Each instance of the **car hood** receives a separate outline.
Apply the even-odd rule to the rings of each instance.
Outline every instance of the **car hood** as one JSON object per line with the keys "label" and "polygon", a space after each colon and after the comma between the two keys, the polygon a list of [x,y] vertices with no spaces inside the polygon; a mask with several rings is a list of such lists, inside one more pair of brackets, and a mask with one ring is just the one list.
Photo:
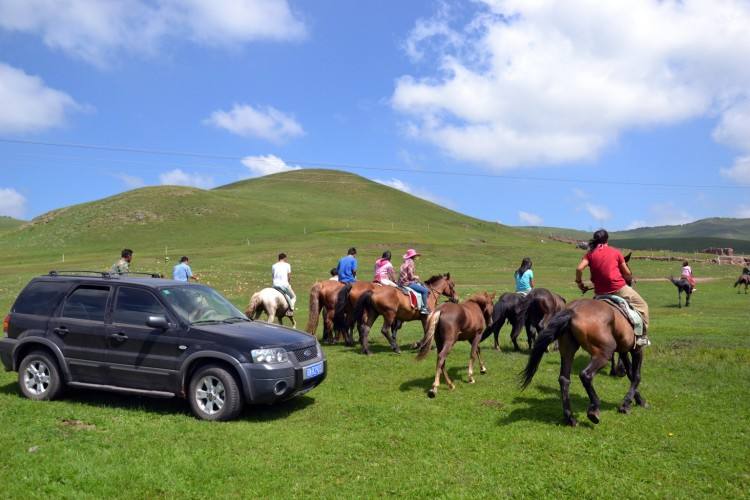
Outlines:
{"label": "car hood", "polygon": [[282,326],[258,321],[227,324],[203,325],[192,327],[197,331],[214,336],[218,336],[250,344],[252,348],[271,347],[284,347],[314,344],[315,339],[308,334]]}

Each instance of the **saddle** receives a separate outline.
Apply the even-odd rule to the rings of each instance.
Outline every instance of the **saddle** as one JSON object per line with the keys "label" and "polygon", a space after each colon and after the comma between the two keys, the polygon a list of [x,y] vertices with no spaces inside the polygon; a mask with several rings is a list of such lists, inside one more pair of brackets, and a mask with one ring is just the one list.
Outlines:
{"label": "saddle", "polygon": [[412,308],[417,309],[422,309],[424,305],[422,300],[422,296],[410,288],[406,286],[402,287],[401,286],[397,288],[405,295],[409,298]]}
{"label": "saddle", "polygon": [[272,288],[282,294],[286,301],[290,310],[291,310],[291,298],[283,288],[274,286]]}
{"label": "saddle", "polygon": [[597,295],[593,299],[604,301],[613,307],[625,317],[633,328],[636,336],[643,336],[643,320],[640,314],[624,298],[614,295]]}

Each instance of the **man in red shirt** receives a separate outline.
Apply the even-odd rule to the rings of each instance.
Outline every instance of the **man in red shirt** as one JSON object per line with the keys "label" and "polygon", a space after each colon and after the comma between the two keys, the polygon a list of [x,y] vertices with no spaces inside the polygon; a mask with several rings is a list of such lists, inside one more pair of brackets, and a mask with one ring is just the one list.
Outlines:
{"label": "man in red shirt", "polygon": [[628,284],[632,284],[632,275],[620,251],[608,245],[608,234],[606,230],[600,229],[594,233],[593,238],[589,243],[589,252],[583,257],[576,270],[576,282],[582,291],[586,290],[582,280],[582,274],[585,267],[590,267],[591,278],[597,295],[616,295],[625,299],[641,316],[643,320],[643,335],[635,340],[638,345],[648,345],[647,331],[649,320],[649,312],[647,302]]}

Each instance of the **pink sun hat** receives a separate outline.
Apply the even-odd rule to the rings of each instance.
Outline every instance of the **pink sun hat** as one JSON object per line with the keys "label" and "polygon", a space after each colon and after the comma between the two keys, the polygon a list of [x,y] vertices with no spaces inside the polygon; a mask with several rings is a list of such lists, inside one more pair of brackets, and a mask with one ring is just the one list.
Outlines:
{"label": "pink sun hat", "polygon": [[403,259],[408,259],[412,258],[416,256],[420,256],[421,254],[416,251],[415,249],[411,248],[407,250],[406,254],[403,255]]}

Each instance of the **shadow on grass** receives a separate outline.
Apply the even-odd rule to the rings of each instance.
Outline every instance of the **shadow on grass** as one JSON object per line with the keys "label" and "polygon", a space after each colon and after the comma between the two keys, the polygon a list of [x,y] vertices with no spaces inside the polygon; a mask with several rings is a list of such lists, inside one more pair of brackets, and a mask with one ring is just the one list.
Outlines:
{"label": "shadow on grass", "polygon": [[[549,396],[540,398],[520,396],[513,399],[513,404],[526,404],[527,406],[515,409],[508,414],[498,420],[498,425],[508,425],[523,421],[532,421],[556,425],[563,425],[561,400],[559,387],[537,386],[537,390]],[[571,408],[579,420],[579,425],[593,426],[584,416],[589,404],[588,397],[570,393]],[[615,410],[618,405],[605,401],[600,401],[600,408],[602,412]]]}
{"label": "shadow on grass", "polygon": [[[82,404],[99,408],[115,408],[128,411],[161,415],[179,415],[192,417],[188,401],[181,398],[157,398],[135,395],[121,394],[112,392],[80,389],[66,389],[58,401]],[[314,403],[315,399],[307,395],[270,406],[266,405],[246,405],[240,420],[263,422],[284,419],[297,411],[301,411]],[[14,382],[0,387],[0,394],[4,394],[16,396],[21,399],[25,399],[18,388],[18,384]]]}
{"label": "shadow on grass", "polygon": [[[399,387],[400,392],[406,392],[415,389],[422,389],[425,393],[431,388],[434,380],[434,370],[433,375],[404,382]],[[455,366],[448,368],[448,373],[454,383],[461,382],[465,382],[464,375],[467,369],[467,367]],[[441,388],[447,388],[445,381],[442,377],[441,380]]]}

